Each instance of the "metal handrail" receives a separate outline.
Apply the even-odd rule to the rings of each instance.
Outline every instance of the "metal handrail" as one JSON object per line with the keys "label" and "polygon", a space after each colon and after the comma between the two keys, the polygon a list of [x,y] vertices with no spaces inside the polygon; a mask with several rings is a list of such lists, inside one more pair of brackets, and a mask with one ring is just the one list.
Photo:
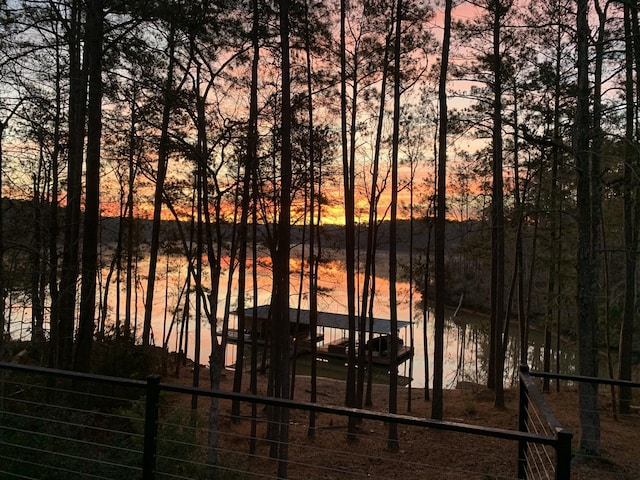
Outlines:
{"label": "metal handrail", "polygon": [[530,371],[529,374],[532,377],[544,378],[580,382],[596,384],[610,385],[634,388],[640,388],[640,382],[624,380],[613,379],[601,377],[595,377],[576,375],[555,373],[539,371]]}
{"label": "metal handrail", "polygon": [[[555,473],[562,472],[557,478],[569,478],[565,452],[568,438],[569,459],[570,453],[571,434],[561,427],[547,406],[527,371],[521,371],[521,388],[525,388],[528,394],[521,398],[521,414],[523,404],[531,396],[544,412],[544,416],[550,420],[550,426],[555,433],[551,435],[531,432],[524,428],[517,431],[448,421],[429,419],[397,414],[391,414],[360,409],[335,406],[255,395],[171,384],[161,383],[159,376],[150,376],[143,380],[136,380],[40,367],[4,362],[0,362],[0,370],[10,370],[33,374],[37,374],[139,388],[145,390],[144,446],[142,463],[143,467],[143,479],[150,480],[155,477],[155,470],[157,447],[159,398],[161,392],[169,392],[230,400],[249,403],[330,414],[353,418],[364,419],[455,432],[519,442],[519,453],[526,452],[526,445],[533,444],[552,446],[558,453],[558,463]],[[523,459],[526,455],[519,455],[519,471]]]}
{"label": "metal handrail", "polygon": [[[532,380],[528,365],[521,365],[519,375],[520,380],[519,425],[519,431],[528,431],[529,415],[529,403],[534,402],[547,426],[553,433],[551,446],[556,450],[555,475],[556,480],[566,480],[570,479],[571,463],[571,443],[573,435],[570,431],[562,426],[553,413],[544,399],[540,391]],[[528,442],[520,441],[518,447],[518,478],[527,479],[527,458]]]}

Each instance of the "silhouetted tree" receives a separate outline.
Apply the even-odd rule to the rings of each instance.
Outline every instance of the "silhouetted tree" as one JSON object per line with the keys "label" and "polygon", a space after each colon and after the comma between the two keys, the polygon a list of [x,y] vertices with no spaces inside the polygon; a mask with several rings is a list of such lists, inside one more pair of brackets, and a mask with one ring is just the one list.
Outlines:
{"label": "silhouetted tree", "polygon": [[[575,124],[574,154],[576,159],[578,224],[577,267],[577,320],[579,375],[598,376],[597,342],[598,322],[598,287],[599,271],[597,258],[598,228],[599,217],[594,214],[595,196],[599,191],[599,172],[594,172],[593,157],[590,141],[592,124],[590,109],[589,69],[590,65],[589,46],[590,29],[588,20],[589,14],[589,0],[577,0],[576,37],[578,58],[577,65],[577,100]],[[599,455],[600,450],[600,427],[599,422],[597,384],[579,382],[579,413],[581,426],[579,447],[582,453]]]}
{"label": "silhouetted tree", "polygon": [[448,122],[447,95],[446,91],[451,35],[452,0],[446,0],[445,8],[444,26],[439,78],[438,99],[439,110],[437,180],[437,204],[435,230],[435,285],[436,291],[434,337],[434,369],[432,419],[442,419],[443,413],[443,354],[446,288],[445,275],[445,239],[446,217],[446,175]]}

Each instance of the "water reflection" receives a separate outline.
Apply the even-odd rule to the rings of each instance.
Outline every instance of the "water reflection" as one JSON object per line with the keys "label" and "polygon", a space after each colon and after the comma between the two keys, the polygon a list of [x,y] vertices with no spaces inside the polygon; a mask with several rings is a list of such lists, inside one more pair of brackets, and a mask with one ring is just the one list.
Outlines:
{"label": "water reflection", "polygon": [[[489,324],[486,316],[459,310],[456,314],[451,310],[444,330],[444,386],[454,388],[459,382],[486,383],[489,352]],[[166,344],[170,351],[184,351],[192,360],[195,349],[193,314],[184,316],[185,304],[184,282],[187,274],[184,258],[168,256],[163,259],[164,269],[159,269],[153,308],[153,338],[156,345]],[[397,284],[399,320],[411,322],[409,327],[401,331],[402,339],[407,346],[414,338],[414,353],[412,364],[408,361],[399,366],[399,375],[412,378],[412,387],[425,387],[425,346],[423,341],[424,317],[420,309],[413,306],[413,320],[409,318],[409,286],[405,281]],[[318,300],[318,310],[336,313],[346,313],[346,271],[342,262],[337,260],[320,265],[319,277],[320,296]],[[510,331],[505,368],[506,385],[514,384],[517,380],[519,361],[518,325],[513,325]],[[26,300],[21,308],[14,308],[9,318],[13,338],[25,338],[29,331],[30,314]],[[270,300],[271,284],[271,271],[266,267],[270,262],[265,258],[258,260],[258,296],[254,304],[267,304]],[[377,292],[374,303],[375,318],[389,318],[388,278],[375,277]],[[533,369],[542,369],[543,347],[543,334],[532,330],[529,335],[528,360]],[[221,329],[221,323],[212,326],[206,321],[202,326],[200,363],[206,364],[211,351],[211,332]],[[137,339],[142,331],[141,321],[144,316],[143,292],[146,285],[145,279],[139,279],[133,323]],[[559,355],[563,373],[572,373],[575,369],[575,354],[571,346],[563,345]],[[116,294],[110,294],[106,317],[107,329],[115,324],[118,307],[120,322],[124,316],[124,305],[115,305]],[[290,302],[291,308],[309,309],[308,281],[303,281],[303,292],[293,294]],[[426,325],[427,351],[431,356],[434,336],[433,315],[427,311]],[[226,271],[221,279],[218,303],[218,317],[223,315],[227,284]],[[327,342],[343,336],[346,332],[325,328],[323,333]],[[235,362],[235,345],[230,344],[225,351],[225,363],[232,366]],[[250,274],[247,278],[247,306],[254,305],[252,279]],[[300,276],[294,273],[290,276],[291,292],[297,292],[300,285]],[[237,305],[237,291],[232,290],[231,310]],[[149,271],[144,261],[140,261],[137,269],[141,272]],[[299,261],[293,263],[292,272],[299,271],[301,265]],[[229,328],[235,328],[235,318],[231,315]],[[105,269],[102,280],[103,287],[108,273]],[[195,307],[190,296],[190,312]],[[358,283],[362,285],[362,276],[358,275]],[[430,358],[429,372],[433,371]],[[557,355],[554,349],[552,359]],[[433,378],[428,378],[430,386]]]}
{"label": "water reflection", "polygon": [[[486,384],[489,354],[489,333],[488,318],[468,313],[462,319],[449,317],[445,325],[444,350],[444,388],[455,388],[459,383]],[[425,387],[425,349],[421,333],[416,331],[414,335],[414,345],[415,353],[413,358],[399,365],[398,370],[402,384],[408,384],[408,379],[412,377],[412,386],[418,388]],[[505,361],[504,372],[505,386],[510,387],[517,385],[518,379],[520,353],[517,334],[510,336]],[[530,337],[534,343],[530,345],[528,352],[528,362],[533,370],[542,370],[543,351],[542,332],[530,332]],[[330,376],[336,378],[346,379],[346,367],[344,361],[318,358],[323,365],[319,369]],[[566,350],[560,351],[561,373],[574,373],[576,360],[575,351],[568,345]],[[344,335],[344,331],[328,328],[322,330],[326,343],[339,339]],[[298,363],[298,373],[304,375],[308,371],[309,357],[303,357]],[[235,363],[235,345],[228,345],[227,350],[227,360],[229,366]],[[432,345],[434,338],[433,324],[428,323],[428,345]],[[381,368],[374,371],[376,381],[385,382]],[[423,327],[423,321],[417,318],[412,327],[420,331]],[[403,331],[401,337],[405,344],[409,344],[409,331]],[[551,356],[555,359],[556,352],[552,349]],[[429,380],[430,388],[433,381],[432,375]],[[431,373],[433,367],[429,365]]]}

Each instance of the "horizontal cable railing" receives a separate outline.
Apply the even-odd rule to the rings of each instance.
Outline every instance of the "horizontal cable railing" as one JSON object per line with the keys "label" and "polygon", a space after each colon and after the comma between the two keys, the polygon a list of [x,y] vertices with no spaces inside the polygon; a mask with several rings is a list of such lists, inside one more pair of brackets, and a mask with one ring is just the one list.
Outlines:
{"label": "horizontal cable railing", "polygon": [[[520,478],[518,471],[523,465],[529,469],[527,478],[538,478],[529,462],[534,452],[554,458],[559,439],[547,431],[519,431],[407,416],[162,383],[156,375],[140,381],[0,363],[0,478],[209,479],[279,478],[279,461],[273,458],[274,447],[285,441],[288,452],[286,463],[287,478],[308,480],[316,478],[435,478]],[[267,412],[273,408],[288,408],[288,438],[271,438],[268,431],[273,424]],[[399,451],[388,450],[388,427],[395,423],[399,431]],[[515,460],[515,444],[527,444],[528,456]],[[240,415],[231,415],[231,402],[240,402]],[[350,419],[356,419],[357,428],[347,436]]]}
{"label": "horizontal cable railing", "polygon": [[[573,423],[571,428],[576,430],[592,428],[579,425],[578,414],[579,395],[587,398],[586,405],[597,405],[596,409],[582,407],[582,414],[598,417],[597,435],[600,439],[600,455],[595,455],[580,451],[578,435],[573,442],[574,458],[572,462],[572,476],[592,480],[634,480],[640,477],[640,460],[637,454],[637,446],[640,442],[640,382],[607,378],[535,371],[531,371],[529,375],[535,379],[550,380],[557,383],[555,388],[544,394],[545,403],[551,407],[555,415],[563,425]],[[620,388],[630,389],[632,394],[627,412],[620,411]],[[580,383],[589,384],[596,388],[587,390],[588,394],[578,392]],[[589,435],[594,431],[584,430],[585,434]]]}
{"label": "horizontal cable railing", "polygon": [[519,430],[523,432],[529,432],[552,440],[550,444],[538,443],[531,443],[524,440],[519,441],[519,462],[518,477],[529,479],[569,479],[571,472],[571,446],[572,434],[562,426],[548,406],[541,393],[531,378],[528,366],[524,365],[520,368]]}
{"label": "horizontal cable railing", "polygon": [[60,372],[53,375],[45,369],[30,368],[16,371],[19,375],[7,375],[7,369],[0,370],[0,478],[25,478],[50,479],[67,478],[135,478],[140,476],[142,471],[141,459],[144,418],[130,413],[144,404],[144,382],[109,382],[94,376]]}
{"label": "horizontal cable railing", "polygon": [[577,375],[555,373],[538,371],[530,371],[529,373],[531,377],[545,378],[557,380],[563,380],[576,383],[585,382],[600,385],[612,385],[620,387],[640,388],[640,382],[621,380],[599,377],[592,377]]}

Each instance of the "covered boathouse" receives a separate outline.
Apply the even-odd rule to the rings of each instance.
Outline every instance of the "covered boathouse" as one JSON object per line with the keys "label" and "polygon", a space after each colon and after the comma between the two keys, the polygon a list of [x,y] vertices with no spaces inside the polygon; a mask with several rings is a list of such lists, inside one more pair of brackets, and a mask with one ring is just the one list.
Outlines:
{"label": "covered boathouse", "polygon": [[[319,357],[328,357],[347,358],[349,321],[348,315],[328,312],[319,312],[317,314],[317,353]],[[367,348],[372,347],[372,363],[389,366],[390,360],[389,350],[390,346],[391,324],[390,320],[374,318],[373,325],[366,325],[367,336],[371,331],[374,335],[367,343]],[[309,350],[311,337],[310,316],[310,310],[289,308],[290,336],[292,340],[298,339],[298,349]],[[264,340],[266,330],[270,320],[270,305],[262,305],[257,307],[257,325],[253,324],[255,307],[245,308],[245,334],[248,338],[254,327],[260,340]],[[404,321],[397,321],[399,346],[397,356],[398,365],[409,359],[413,354],[413,346],[404,344],[399,333],[410,326],[410,322]],[[328,330],[340,333],[336,338],[326,335]]]}

